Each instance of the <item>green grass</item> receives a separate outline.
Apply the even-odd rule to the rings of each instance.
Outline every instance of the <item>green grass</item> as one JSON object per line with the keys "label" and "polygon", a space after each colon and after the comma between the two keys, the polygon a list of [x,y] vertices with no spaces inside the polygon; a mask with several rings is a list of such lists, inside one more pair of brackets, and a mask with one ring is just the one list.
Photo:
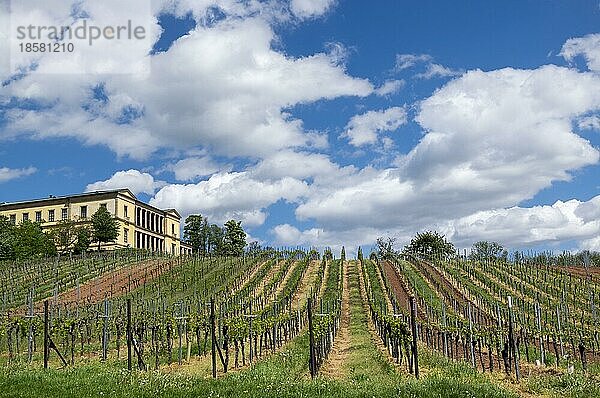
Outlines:
{"label": "green grass", "polygon": [[[368,327],[369,318],[363,306],[363,302],[360,291],[358,266],[356,262],[349,262],[348,267],[348,278],[350,321],[349,327],[350,349],[347,359],[344,364],[344,373],[350,380],[357,381],[372,381],[384,378],[385,379],[395,376],[395,372],[394,368],[377,348]],[[379,282],[376,281],[379,288]]]}

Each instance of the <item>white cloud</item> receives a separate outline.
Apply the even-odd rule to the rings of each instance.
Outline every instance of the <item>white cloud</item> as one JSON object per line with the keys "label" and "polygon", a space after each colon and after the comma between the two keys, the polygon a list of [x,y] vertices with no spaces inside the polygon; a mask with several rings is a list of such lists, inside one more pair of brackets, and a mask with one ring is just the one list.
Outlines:
{"label": "white cloud", "polygon": [[324,185],[331,186],[351,175],[358,170],[353,166],[340,167],[331,161],[327,155],[315,153],[308,153],[288,151],[282,151],[263,160],[255,166],[249,169],[249,173],[255,178],[260,180],[269,179],[280,179],[287,176],[301,180],[307,180],[312,179],[314,183],[313,187]]}
{"label": "white cloud", "polygon": [[353,116],[346,126],[346,130],[342,136],[348,137],[350,142],[354,146],[360,146],[377,143],[378,137],[378,133],[385,132],[392,132],[407,122],[405,109],[401,107],[393,107],[379,111],[369,111],[363,114]]}
{"label": "white cloud", "polygon": [[462,72],[439,64],[434,62],[434,58],[430,55],[426,54],[397,54],[396,59],[395,70],[398,72],[421,65],[425,65],[425,71],[415,75],[416,78],[425,79],[429,79],[437,77],[441,78],[458,76],[462,74]]}
{"label": "white cloud", "polygon": [[[14,107],[6,110],[7,125],[4,129],[3,139],[26,135],[38,139],[53,137],[74,137],[90,145],[105,145],[120,155],[143,159],[159,148],[203,148],[218,155],[260,158],[286,148],[319,147],[323,145],[323,136],[304,131],[302,122],[284,111],[295,105],[345,96],[366,96],[372,93],[373,87],[368,80],[348,76],[335,51],[294,58],[272,48],[272,44],[277,38],[267,17],[255,10],[256,5],[247,4],[257,16],[238,18],[234,16],[245,14],[238,8],[246,5],[223,1],[218,3],[229,16],[216,24],[199,25],[190,34],[178,39],[168,51],[148,56],[149,48],[141,44],[135,50],[122,48],[84,55],[86,63],[121,62],[136,55],[146,61],[150,58],[152,68],[149,75],[55,75],[50,80],[45,73],[59,57],[42,56],[38,61],[38,69],[0,89],[0,100],[11,98],[36,102],[44,106],[37,110]],[[80,3],[95,10],[93,17],[103,21],[110,21],[113,15],[94,2],[94,7],[88,1]],[[210,5],[177,4],[178,12],[194,5],[194,15],[200,18]],[[69,17],[70,7],[61,7],[48,18],[58,21]],[[93,87],[104,87],[105,101],[93,97]],[[159,26],[154,18],[151,33],[158,37]]]}
{"label": "white cloud", "polygon": [[325,13],[335,4],[335,0],[291,0],[290,6],[292,11],[297,17],[302,18],[312,18],[317,17]]}
{"label": "white cloud", "polygon": [[530,208],[514,207],[509,208],[483,211],[452,221],[446,230],[450,239],[461,246],[469,246],[476,240],[491,240],[498,241],[508,247],[532,246],[538,244],[547,244],[558,243],[569,240],[577,240],[593,238],[600,234],[600,195],[587,202],[582,202],[578,200],[558,201],[550,206],[535,206]]}
{"label": "white cloud", "polygon": [[166,183],[162,181],[155,181],[154,177],[147,173],[142,173],[137,170],[132,169],[125,171],[119,171],[107,180],[103,181],[100,181],[87,185],[86,192],[121,189],[126,188],[130,189],[134,194],[145,193],[152,195],[158,189],[166,185]]}
{"label": "white cloud", "polygon": [[403,86],[404,86],[405,82],[404,80],[387,80],[386,82],[375,90],[374,93],[379,96],[386,96],[390,95],[395,94],[400,91]]}
{"label": "white cloud", "polygon": [[161,208],[177,208],[184,217],[189,214],[200,213],[206,216],[213,222],[221,223],[231,219],[241,220],[247,226],[255,226],[263,224],[267,216],[264,210],[270,205],[282,200],[291,202],[296,201],[308,192],[308,185],[300,180],[289,177],[270,180],[260,180],[253,178],[249,172],[216,173],[207,180],[194,184],[183,185],[177,184],[168,185],[158,191],[150,203]]}
{"label": "white cloud", "polygon": [[420,63],[430,63],[433,59],[433,57],[427,54],[398,54],[396,57],[395,71],[401,71],[405,69],[411,68]]}
{"label": "white cloud", "polygon": [[443,78],[448,77],[452,77],[457,76],[462,74],[462,72],[457,70],[452,69],[439,64],[433,63],[429,63],[426,68],[425,72],[415,75],[416,78],[429,79],[437,77]]}
{"label": "white cloud", "polygon": [[371,228],[362,228],[346,231],[337,231],[333,232],[319,228],[311,228],[302,231],[295,227],[289,224],[281,224],[274,227],[270,232],[274,236],[274,240],[277,245],[290,246],[303,245],[322,249],[329,246],[338,256],[343,245],[345,247],[346,255],[350,258],[355,258],[358,247],[366,243],[371,244],[380,236],[381,232]]}
{"label": "white cloud", "polygon": [[587,239],[582,241],[579,247],[580,249],[585,250],[596,251],[600,252],[600,236],[598,236],[593,238]]}
{"label": "white cloud", "polygon": [[589,70],[593,71],[600,72],[600,33],[593,34],[590,34],[586,36],[577,38],[572,38],[566,41],[561,50],[560,55],[570,62],[577,56],[581,55],[585,58]]}
{"label": "white cloud", "polygon": [[6,182],[11,180],[20,178],[28,176],[33,174],[38,171],[35,167],[31,167],[19,169],[13,169],[5,167],[0,167],[0,183]]}
{"label": "white cloud", "polygon": [[208,176],[220,171],[221,167],[208,156],[201,156],[199,157],[192,157],[183,159],[167,166],[166,170],[172,171],[175,175],[175,178],[179,181],[191,181],[199,177]]}
{"label": "white cloud", "polygon": [[[557,181],[570,180],[570,171],[598,163],[600,153],[588,141],[572,132],[572,123],[582,116],[600,109],[600,78],[592,73],[580,73],[571,69],[552,66],[545,66],[534,70],[505,69],[487,72],[471,71],[448,83],[421,103],[416,120],[426,132],[417,146],[397,160],[396,167],[383,170],[365,169],[346,177],[337,186],[313,188],[310,196],[297,207],[296,214],[300,220],[314,220],[325,236],[340,232],[357,231],[368,226],[383,235],[409,236],[429,226],[443,226],[454,220],[491,209],[511,208]],[[554,238],[545,231],[539,232],[539,238],[523,236],[523,242],[534,242],[565,240],[574,235],[573,228]],[[518,230],[527,229],[526,224],[518,224],[512,233],[519,237]],[[503,237],[493,231],[489,236]],[[536,224],[529,224],[534,231]]]}

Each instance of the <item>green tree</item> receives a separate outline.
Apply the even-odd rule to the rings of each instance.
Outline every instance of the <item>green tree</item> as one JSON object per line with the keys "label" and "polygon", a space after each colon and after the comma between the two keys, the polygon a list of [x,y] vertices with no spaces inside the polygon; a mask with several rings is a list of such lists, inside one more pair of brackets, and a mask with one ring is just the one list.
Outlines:
{"label": "green tree", "polygon": [[342,246],[341,253],[341,260],[342,262],[346,260],[345,248],[346,247]]}
{"label": "green tree", "polygon": [[48,234],[43,231],[40,223],[30,221],[30,219],[22,222],[19,226],[15,228],[14,233],[15,240],[14,245],[14,257],[18,259],[27,259],[39,256],[54,256],[57,252],[53,238]]}
{"label": "green tree", "polygon": [[327,247],[328,248],[325,248],[323,256],[326,260],[331,261],[333,260],[333,254],[331,248]]}
{"label": "green tree", "polygon": [[469,258],[472,260],[482,261],[496,259],[507,259],[508,253],[503,247],[503,246],[496,242],[479,241],[473,244]]}
{"label": "green tree", "polygon": [[393,257],[396,253],[394,249],[395,238],[388,237],[387,239],[382,238],[384,237],[380,237],[376,239],[376,244],[378,248],[377,256],[381,258],[385,259]]}
{"label": "green tree", "polygon": [[72,251],[78,254],[88,250],[91,238],[91,232],[88,226],[79,224],[76,220],[66,219],[58,222],[52,233],[56,247],[60,253],[68,253]]}
{"label": "green tree", "polygon": [[409,254],[418,255],[430,259],[440,257],[446,258],[455,254],[455,248],[453,244],[447,241],[443,235],[435,231],[425,231],[427,232],[418,233],[405,248],[404,251]]}
{"label": "green tree", "polygon": [[208,230],[207,239],[207,253],[218,256],[223,255],[224,233],[222,228],[215,224],[211,224],[207,229]]}
{"label": "green tree", "polygon": [[119,223],[110,213],[105,207],[101,206],[91,217],[92,227],[92,242],[98,242],[98,250],[100,250],[101,243],[106,243],[114,241],[119,235]]}
{"label": "green tree", "polygon": [[90,246],[92,242],[92,231],[87,227],[80,227],[77,232],[77,238],[73,248],[75,254],[80,254],[88,251]]}
{"label": "green tree", "polygon": [[363,256],[362,249],[359,245],[358,249],[358,253],[357,257],[360,262],[364,261],[363,260]]}
{"label": "green tree", "polygon": [[194,252],[204,255],[207,253],[207,248],[209,229],[207,219],[201,215],[191,215],[186,218],[184,229],[184,240],[191,245]]}
{"label": "green tree", "polygon": [[15,258],[14,245],[15,247],[15,226],[9,221],[8,217],[4,216],[0,216],[0,260],[10,260]]}
{"label": "green tree", "polygon": [[229,220],[224,224],[225,232],[223,241],[224,253],[225,255],[234,256],[239,256],[243,255],[244,248],[246,245],[246,234],[241,225],[241,221]]}

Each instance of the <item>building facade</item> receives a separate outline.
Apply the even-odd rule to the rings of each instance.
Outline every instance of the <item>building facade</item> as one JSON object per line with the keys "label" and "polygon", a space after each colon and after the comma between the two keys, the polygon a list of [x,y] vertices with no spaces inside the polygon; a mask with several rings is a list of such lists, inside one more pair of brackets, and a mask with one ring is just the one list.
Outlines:
{"label": "building facade", "polygon": [[60,197],[51,196],[47,198],[27,201],[0,204],[0,215],[6,216],[12,223],[17,224],[25,220],[29,220],[41,223],[43,229],[48,230],[56,227],[61,220],[72,220],[81,223],[90,223],[90,218],[100,207],[104,207],[115,217],[119,224],[119,235],[116,241],[100,245],[102,249],[109,250],[129,247],[173,254],[191,254],[190,246],[181,241],[180,233],[181,215],[174,209],[162,210],[140,201],[130,190],[125,189],[106,191],[99,191]]}

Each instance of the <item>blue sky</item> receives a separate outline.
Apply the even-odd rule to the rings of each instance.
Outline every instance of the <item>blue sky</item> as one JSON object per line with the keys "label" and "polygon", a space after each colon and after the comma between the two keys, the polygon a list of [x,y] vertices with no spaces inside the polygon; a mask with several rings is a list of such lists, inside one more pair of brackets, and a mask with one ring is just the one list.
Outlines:
{"label": "blue sky", "polygon": [[5,61],[0,67],[0,202],[129,186],[141,199],[160,207],[176,207],[185,215],[199,212],[218,224],[232,218],[242,220],[251,238],[273,245],[368,246],[379,236],[396,236],[400,244],[424,229],[439,229],[460,247],[468,247],[478,239],[495,240],[511,248],[600,250],[600,5],[598,1],[414,2],[382,2],[375,7],[364,2],[317,0],[238,2],[233,0],[191,1],[39,1],[27,4],[0,2],[6,37],[14,37],[16,26],[56,24],[114,26],[129,20],[145,28],[145,40],[98,40],[92,45],[75,41],[74,53],[29,54],[18,51],[18,40],[0,42]]}

